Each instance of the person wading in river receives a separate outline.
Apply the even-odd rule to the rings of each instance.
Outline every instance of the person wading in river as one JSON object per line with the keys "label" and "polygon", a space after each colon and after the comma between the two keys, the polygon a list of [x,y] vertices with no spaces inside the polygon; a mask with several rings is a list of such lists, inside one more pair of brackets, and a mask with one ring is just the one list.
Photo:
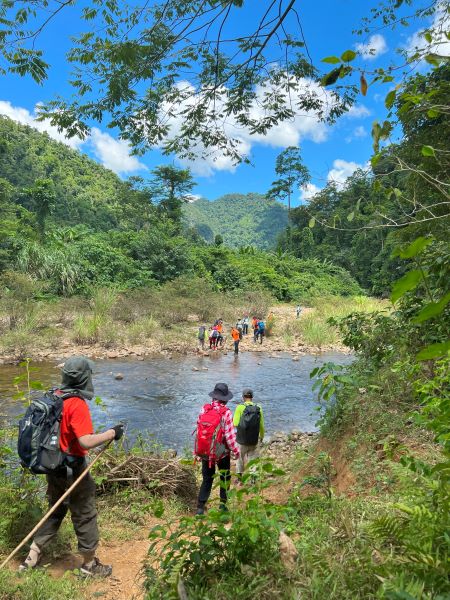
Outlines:
{"label": "person wading in river", "polygon": [[248,388],[242,392],[243,403],[237,406],[233,419],[233,423],[237,430],[237,440],[240,452],[236,467],[236,473],[239,480],[242,478],[246,463],[258,457],[258,442],[262,443],[264,436],[264,418],[261,406],[253,403],[253,391]]}
{"label": "person wading in river", "polygon": [[217,466],[220,473],[220,509],[226,511],[227,493],[231,478],[230,465],[231,467],[230,454],[233,459],[239,459],[239,449],[237,445],[231,410],[225,405],[233,396],[226,383],[217,383],[209,395],[212,399],[211,403],[203,406],[197,421],[197,433],[195,447],[195,453],[202,461],[202,483],[199,492],[196,515],[204,515],[205,507],[210,495]]}
{"label": "person wading in river", "polygon": [[238,356],[239,350],[239,345],[241,337],[239,330],[235,327],[234,326],[231,330],[231,336],[233,340],[234,346],[234,354]]}
{"label": "person wading in river", "polygon": [[[60,432],[60,449],[67,454],[66,465],[47,475],[48,488],[47,493],[50,506],[54,505],[74,480],[76,480],[86,467],[86,457],[88,450],[101,445],[110,440],[118,440],[123,436],[124,425],[120,424],[99,434],[95,434],[87,401],[92,399],[94,395],[92,379],[92,363],[83,356],[70,358],[66,361],[62,370],[62,384],[55,393],[67,394],[73,392],[73,396],[64,397]],[[61,504],[36,533],[28,555],[20,569],[35,568],[41,557],[42,548],[55,536],[69,508],[72,521],[78,541],[78,549],[84,559],[80,570],[83,575],[110,576],[113,567],[101,563],[96,556],[96,551],[99,541],[95,497],[96,485],[89,472],[79,483],[70,495],[67,501]]]}
{"label": "person wading in river", "polygon": [[206,327],[203,325],[202,324],[199,328],[198,333],[198,337],[199,349],[200,347],[203,351],[205,346],[206,331]]}

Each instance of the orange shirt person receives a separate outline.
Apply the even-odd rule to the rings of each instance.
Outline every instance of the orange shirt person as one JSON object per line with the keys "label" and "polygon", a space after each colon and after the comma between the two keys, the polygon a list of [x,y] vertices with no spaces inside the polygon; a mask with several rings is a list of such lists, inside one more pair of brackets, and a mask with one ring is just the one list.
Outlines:
{"label": "orange shirt person", "polygon": [[234,326],[231,330],[231,334],[234,344],[234,353],[236,356],[239,352],[240,334],[239,330],[235,327]]}

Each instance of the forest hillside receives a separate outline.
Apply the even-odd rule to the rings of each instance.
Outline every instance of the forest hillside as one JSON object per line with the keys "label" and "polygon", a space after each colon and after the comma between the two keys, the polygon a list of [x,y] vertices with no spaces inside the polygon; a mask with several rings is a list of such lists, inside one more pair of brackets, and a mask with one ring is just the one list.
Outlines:
{"label": "forest hillside", "polygon": [[213,242],[216,235],[221,235],[225,244],[230,247],[237,248],[244,246],[253,246],[259,249],[273,249],[276,245],[279,234],[283,232],[287,225],[287,210],[282,204],[260,194],[252,193],[246,195],[236,193],[223,196],[213,201],[202,198],[185,205],[183,210],[185,219],[189,226],[193,226],[207,242]]}

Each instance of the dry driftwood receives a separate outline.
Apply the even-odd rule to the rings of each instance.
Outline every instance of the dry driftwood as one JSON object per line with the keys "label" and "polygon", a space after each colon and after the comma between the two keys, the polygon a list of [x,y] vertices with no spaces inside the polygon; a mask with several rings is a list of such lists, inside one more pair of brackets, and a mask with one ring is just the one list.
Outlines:
{"label": "dry driftwood", "polygon": [[105,454],[104,459],[98,467],[95,474],[98,482],[98,494],[107,493],[120,486],[128,486],[137,489],[147,489],[153,493],[164,497],[177,496],[185,500],[191,500],[197,494],[197,486],[193,470],[176,459],[166,458],[152,454],[120,455],[110,452]]}

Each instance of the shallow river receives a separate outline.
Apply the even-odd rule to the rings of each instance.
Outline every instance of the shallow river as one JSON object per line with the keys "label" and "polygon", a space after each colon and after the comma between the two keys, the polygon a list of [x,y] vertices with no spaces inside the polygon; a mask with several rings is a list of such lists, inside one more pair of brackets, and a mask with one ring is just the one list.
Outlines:
{"label": "shallow river", "polygon": [[[144,361],[128,360],[99,360],[95,362],[94,377],[95,391],[102,399],[106,406],[102,408],[90,403],[95,426],[112,425],[123,418],[129,421],[129,433],[133,436],[139,431],[150,433],[155,441],[179,450],[192,446],[192,433],[199,410],[208,399],[208,394],[217,382],[226,382],[235,396],[228,404],[233,411],[244,387],[251,387],[254,391],[255,399],[264,409],[267,434],[277,431],[289,432],[294,429],[305,431],[314,431],[317,418],[317,405],[313,397],[309,372],[317,365],[327,361],[347,365],[353,358],[340,353],[325,353],[319,356],[301,356],[298,362],[292,361],[291,355],[281,353],[274,359],[263,353],[242,353],[236,360],[233,354],[218,355],[214,358],[175,356],[171,359],[164,357],[149,358]],[[18,367],[0,366],[0,413],[2,417],[16,415],[23,411],[22,406],[12,396],[14,392],[13,379],[19,372]],[[31,378],[39,380],[47,387],[59,384],[60,374],[54,363],[37,363],[38,369]],[[124,375],[122,380],[115,380],[116,373]]]}

